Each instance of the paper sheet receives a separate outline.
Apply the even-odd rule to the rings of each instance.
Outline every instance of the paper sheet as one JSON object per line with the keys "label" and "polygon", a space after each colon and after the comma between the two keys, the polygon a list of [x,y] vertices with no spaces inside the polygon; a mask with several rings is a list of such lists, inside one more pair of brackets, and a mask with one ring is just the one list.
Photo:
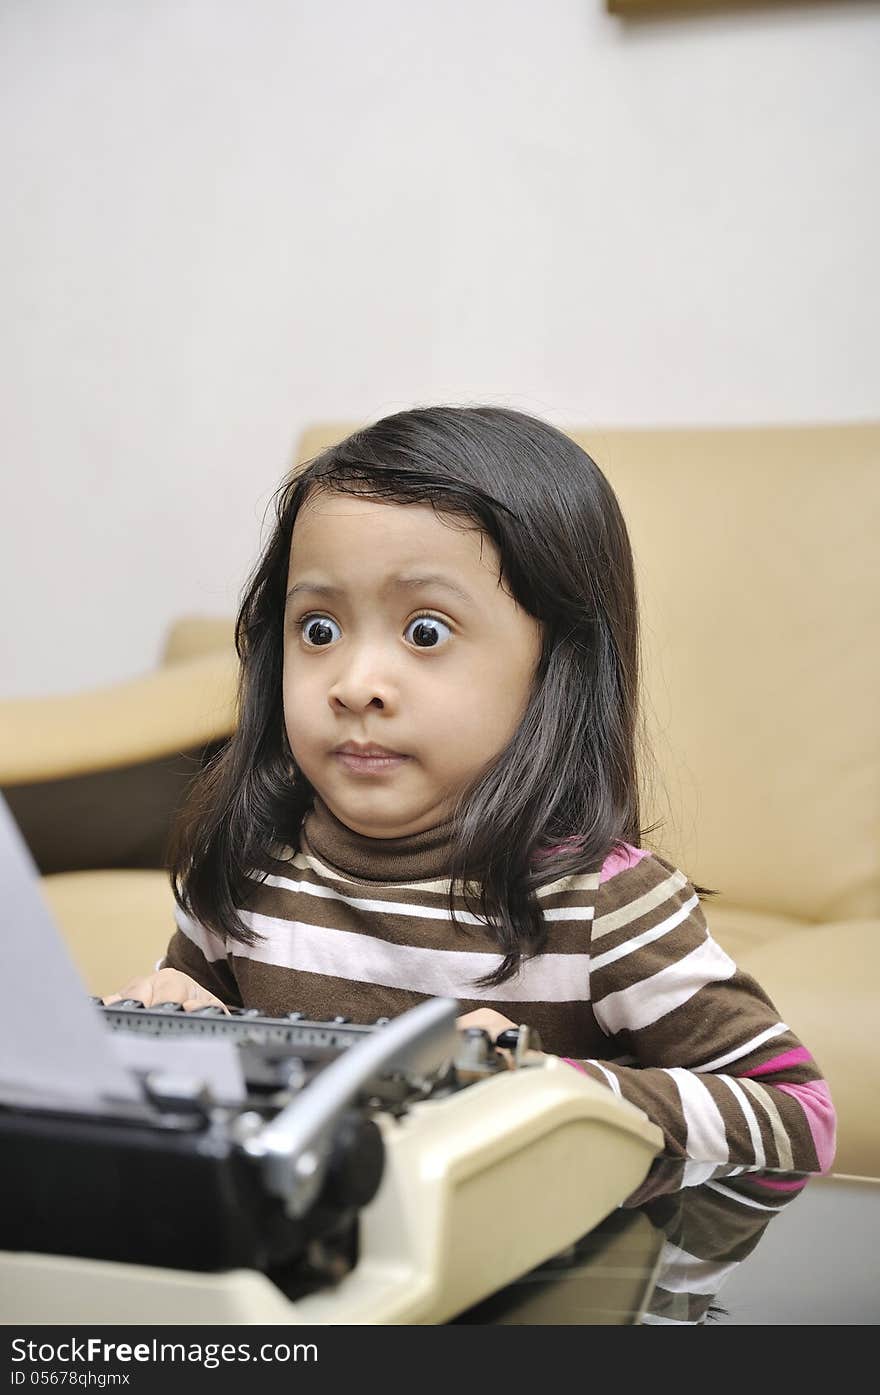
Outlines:
{"label": "paper sheet", "polygon": [[104,1113],[117,1102],[142,1100],[144,1091],[134,1071],[156,1069],[179,1075],[197,1075],[207,1083],[218,1101],[233,1103],[244,1097],[243,1074],[235,1045],[228,1041],[196,1042],[150,1038],[109,1031],[92,1001],[42,895],[37,868],[4,799],[0,795],[0,881],[4,978],[3,1001],[0,1011],[0,1104]]}

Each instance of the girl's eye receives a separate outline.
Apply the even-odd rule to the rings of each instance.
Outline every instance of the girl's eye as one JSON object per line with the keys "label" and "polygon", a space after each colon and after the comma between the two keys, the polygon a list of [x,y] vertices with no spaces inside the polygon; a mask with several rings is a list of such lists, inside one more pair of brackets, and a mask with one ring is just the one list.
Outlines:
{"label": "girl's eye", "polygon": [[445,630],[448,635],[453,635],[445,619],[438,619],[436,615],[417,615],[416,619],[411,619],[404,632],[413,631],[413,642],[418,649],[436,649],[447,641],[442,636],[441,631]]}
{"label": "girl's eye", "polygon": [[[416,618],[407,625],[404,634],[415,647],[430,648],[444,644],[451,636],[451,629],[446,623],[431,615],[423,615]],[[324,615],[310,615],[298,623],[303,640],[308,647],[323,647],[332,643],[341,636],[341,629],[335,621]]]}
{"label": "girl's eye", "polygon": [[329,619],[324,615],[307,615],[300,623],[300,631],[304,638],[308,635],[307,645],[312,649],[321,649],[326,644],[332,644],[333,640],[331,629],[339,629],[335,619]]}

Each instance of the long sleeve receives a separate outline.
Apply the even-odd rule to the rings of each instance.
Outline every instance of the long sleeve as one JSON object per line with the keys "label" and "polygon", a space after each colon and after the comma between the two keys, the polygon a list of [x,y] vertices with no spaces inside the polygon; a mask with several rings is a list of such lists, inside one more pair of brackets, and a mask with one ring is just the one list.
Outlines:
{"label": "long sleeve", "polygon": [[162,967],[175,969],[188,975],[228,1006],[242,1006],[239,987],[229,962],[224,941],[188,916],[178,905],[175,909],[175,917],[178,927],[169,944]]}
{"label": "long sleeve", "polygon": [[728,1279],[757,1246],[771,1220],[794,1201],[807,1183],[807,1178],[783,1178],[778,1174],[725,1175],[729,1169],[717,1169],[721,1176],[702,1185],[660,1198],[642,1208],[650,1220],[665,1236],[655,1276],[655,1285],[642,1318],[643,1324],[699,1325],[712,1318],[716,1300]]}
{"label": "long sleeve", "polygon": [[711,936],[696,892],[684,874],[656,855],[639,853],[599,884],[591,936],[590,995],[596,1021],[610,1041],[603,1058],[572,1063],[644,1110],[663,1129],[665,1155],[685,1160],[694,1180],[700,1169],[730,1164],[750,1169],[780,1169],[787,1172],[823,1172],[830,1169],[835,1147],[835,1116],[828,1088],[814,1059],[783,1020],[761,987],[739,968]]}

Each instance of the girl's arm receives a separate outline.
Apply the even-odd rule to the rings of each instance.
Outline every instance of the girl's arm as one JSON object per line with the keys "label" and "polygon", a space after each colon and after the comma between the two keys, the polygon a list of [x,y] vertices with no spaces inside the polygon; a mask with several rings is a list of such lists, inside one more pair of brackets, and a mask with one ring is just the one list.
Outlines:
{"label": "girl's arm", "polygon": [[779,1169],[789,1172],[826,1172],[832,1165],[835,1143],[835,1112],[819,1067],[754,979],[741,971],[710,935],[696,892],[684,875],[661,858],[650,854],[634,859],[599,885],[591,938],[590,993],[595,1019],[610,1041],[603,1058],[571,1063],[641,1108],[664,1130],[666,1155],[686,1160],[689,1180],[696,1180],[700,1170],[728,1164],[754,1170]]}

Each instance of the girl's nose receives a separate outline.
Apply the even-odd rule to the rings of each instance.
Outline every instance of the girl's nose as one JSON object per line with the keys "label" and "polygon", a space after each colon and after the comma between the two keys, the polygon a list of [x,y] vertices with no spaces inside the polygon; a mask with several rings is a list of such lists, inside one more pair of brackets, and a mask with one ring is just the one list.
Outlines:
{"label": "girl's nose", "polygon": [[375,664],[363,661],[350,664],[332,684],[328,692],[328,700],[334,710],[344,709],[354,712],[364,711],[371,707],[386,711],[394,711],[398,701],[396,687],[390,674],[382,673]]}

